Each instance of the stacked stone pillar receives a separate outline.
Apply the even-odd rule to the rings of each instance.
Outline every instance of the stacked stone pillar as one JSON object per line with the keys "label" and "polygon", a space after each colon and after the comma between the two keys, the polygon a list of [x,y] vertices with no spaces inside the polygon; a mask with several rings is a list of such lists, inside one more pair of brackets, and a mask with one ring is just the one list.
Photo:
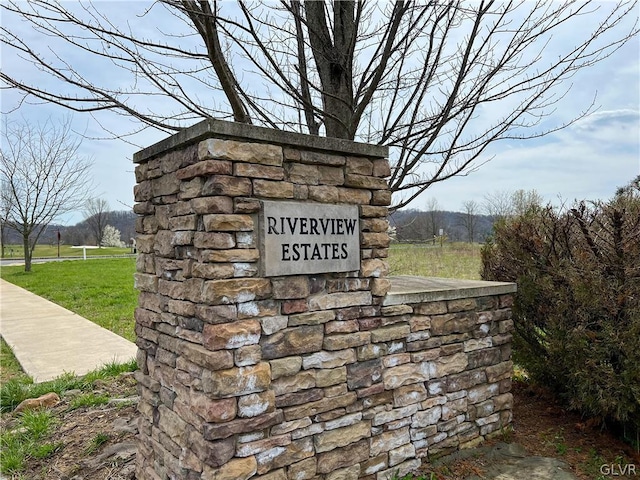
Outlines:
{"label": "stacked stone pillar", "polygon": [[[364,399],[373,393],[347,379],[358,363],[358,348],[370,343],[371,332],[359,330],[358,319],[376,317],[390,284],[384,277],[389,242],[387,212],[391,197],[384,178],[390,174],[386,148],[279,132],[237,124],[208,121],[135,155],[137,185],[135,189],[138,257],[136,285],[140,292],[139,307],[136,311],[141,419],[137,475],[138,479],[174,478],[187,479],[310,478],[357,465],[367,457],[371,423],[362,413]],[[273,277],[262,276],[259,223],[262,200],[358,206],[361,256],[356,271]],[[358,377],[379,375],[364,366],[357,371]],[[342,448],[355,451],[343,456]]]}

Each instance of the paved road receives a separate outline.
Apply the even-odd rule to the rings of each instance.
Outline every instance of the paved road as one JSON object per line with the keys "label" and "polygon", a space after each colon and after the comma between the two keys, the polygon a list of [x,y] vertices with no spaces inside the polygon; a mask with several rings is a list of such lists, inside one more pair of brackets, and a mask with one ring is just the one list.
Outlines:
{"label": "paved road", "polygon": [[135,358],[137,347],[131,342],[56,304],[3,280],[0,280],[0,334],[12,349],[16,357],[27,374],[37,382],[50,380],[67,372],[83,375],[113,361],[120,363]]}

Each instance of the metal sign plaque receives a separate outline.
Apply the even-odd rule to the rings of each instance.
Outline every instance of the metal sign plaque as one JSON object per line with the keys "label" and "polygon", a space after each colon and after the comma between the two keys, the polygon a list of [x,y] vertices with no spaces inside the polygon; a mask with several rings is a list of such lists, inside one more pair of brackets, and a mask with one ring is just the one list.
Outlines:
{"label": "metal sign plaque", "polygon": [[360,269],[360,247],[359,210],[357,205],[337,205],[312,203],[263,201],[260,226],[263,269],[265,276],[279,276],[337,272],[356,271]]}

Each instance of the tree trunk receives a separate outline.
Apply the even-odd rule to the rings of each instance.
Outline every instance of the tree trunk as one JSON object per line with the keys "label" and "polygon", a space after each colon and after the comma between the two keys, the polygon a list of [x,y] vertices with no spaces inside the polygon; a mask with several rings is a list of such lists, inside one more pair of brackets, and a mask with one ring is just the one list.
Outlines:
{"label": "tree trunk", "polygon": [[23,246],[24,252],[25,268],[25,272],[30,272],[31,270],[32,250],[31,252],[29,241],[29,235],[24,233],[23,234]]}
{"label": "tree trunk", "polygon": [[355,44],[357,29],[355,22],[355,2],[344,0],[334,4],[333,39],[328,27],[324,2],[310,1],[305,3],[306,18],[309,31],[309,38],[322,86],[323,113],[326,136],[354,140],[357,125],[353,124],[354,111],[353,76],[353,49]]}

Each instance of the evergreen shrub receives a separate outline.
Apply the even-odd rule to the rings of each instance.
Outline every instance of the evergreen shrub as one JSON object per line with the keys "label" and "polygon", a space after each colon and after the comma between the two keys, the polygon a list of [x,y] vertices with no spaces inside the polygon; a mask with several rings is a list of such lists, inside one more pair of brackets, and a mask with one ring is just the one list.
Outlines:
{"label": "evergreen shrub", "polygon": [[640,176],[628,186],[620,189],[608,202],[578,202],[571,209],[533,206],[520,216],[504,219],[495,225],[493,236],[482,249],[483,279],[516,282],[518,287],[514,305],[514,360],[525,368],[533,380],[550,387],[566,400],[571,407],[588,415],[618,422],[635,438],[640,428]]}

